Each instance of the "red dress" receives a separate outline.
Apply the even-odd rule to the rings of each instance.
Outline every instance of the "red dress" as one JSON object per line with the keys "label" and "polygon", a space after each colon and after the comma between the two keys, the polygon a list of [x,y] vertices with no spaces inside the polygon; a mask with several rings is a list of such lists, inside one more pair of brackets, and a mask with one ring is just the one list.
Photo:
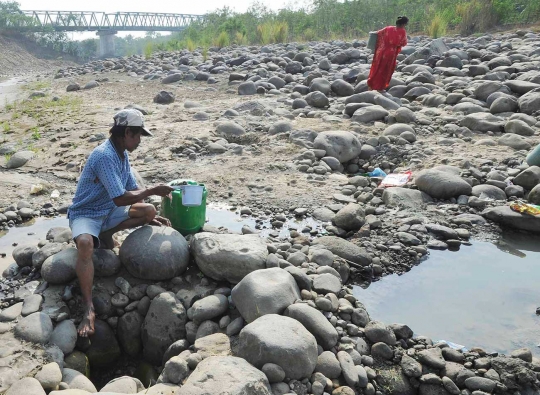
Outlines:
{"label": "red dress", "polygon": [[397,56],[401,50],[401,48],[407,44],[407,38],[405,29],[392,26],[387,27],[378,31],[378,39],[375,54],[372,63],[369,76],[367,83],[370,88],[374,90],[383,90],[388,87],[393,73],[395,69]]}

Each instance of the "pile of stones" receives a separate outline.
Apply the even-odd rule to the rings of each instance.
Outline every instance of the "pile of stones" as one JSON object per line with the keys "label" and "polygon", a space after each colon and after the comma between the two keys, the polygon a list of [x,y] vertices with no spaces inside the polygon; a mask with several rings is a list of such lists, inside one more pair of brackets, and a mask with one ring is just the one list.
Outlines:
{"label": "pile of stones", "polygon": [[[463,352],[423,336],[418,336],[405,324],[386,324],[373,320],[347,283],[354,268],[372,268],[376,258],[365,249],[339,237],[325,236],[312,240],[301,235],[277,242],[254,235],[222,234],[203,232],[186,239],[173,229],[145,226],[130,233],[116,251],[96,250],[93,257],[96,277],[93,301],[97,316],[94,335],[87,339],[77,338],[76,324],[81,320],[75,270],[77,252],[71,243],[58,241],[69,229],[51,229],[48,238],[37,247],[20,248],[13,254],[16,263],[3,274],[26,282],[18,295],[23,299],[0,311],[0,337],[7,346],[0,359],[11,364],[0,373],[1,390],[10,395],[26,394],[80,395],[98,393],[95,384],[88,378],[90,370],[111,369],[121,357],[142,358],[153,367],[148,374],[123,375],[108,382],[99,393],[192,394],[311,394],[315,395],[394,394],[506,394],[540,390],[540,361],[527,350],[518,350],[507,357],[475,348]],[[34,349],[30,361],[23,362],[26,349]],[[334,221],[344,227],[343,214],[337,214]],[[433,225],[425,225],[432,232],[444,232]],[[30,276],[21,274],[22,269],[32,267]]]}

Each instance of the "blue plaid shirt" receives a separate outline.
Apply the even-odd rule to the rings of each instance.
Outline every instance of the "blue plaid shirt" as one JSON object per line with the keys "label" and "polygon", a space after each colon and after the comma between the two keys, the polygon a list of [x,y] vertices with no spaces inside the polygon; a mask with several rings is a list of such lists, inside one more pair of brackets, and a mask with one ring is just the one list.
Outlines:
{"label": "blue plaid shirt", "polygon": [[138,188],[137,183],[131,169],[127,151],[124,151],[124,160],[120,157],[111,141],[107,140],[92,151],[85,165],[79,180],[73,201],[73,203],[68,212],[68,218],[73,219],[80,217],[94,218],[107,216],[116,206],[113,199],[123,195],[127,191],[135,190]]}

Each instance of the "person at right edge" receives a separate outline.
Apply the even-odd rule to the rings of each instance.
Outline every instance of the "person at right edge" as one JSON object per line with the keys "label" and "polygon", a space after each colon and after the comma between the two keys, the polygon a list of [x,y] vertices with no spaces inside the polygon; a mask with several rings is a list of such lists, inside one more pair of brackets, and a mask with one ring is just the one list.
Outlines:
{"label": "person at right edge", "polygon": [[378,38],[376,48],[367,82],[369,90],[374,90],[381,91],[387,89],[397,64],[396,59],[402,48],[407,45],[407,36],[405,28],[408,23],[408,18],[404,16],[399,16],[395,26],[388,26],[382,29],[377,32]]}

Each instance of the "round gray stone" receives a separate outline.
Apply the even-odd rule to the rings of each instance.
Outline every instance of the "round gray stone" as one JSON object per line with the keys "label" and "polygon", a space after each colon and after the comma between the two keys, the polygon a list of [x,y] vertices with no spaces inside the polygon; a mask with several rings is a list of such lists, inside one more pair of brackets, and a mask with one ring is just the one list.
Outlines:
{"label": "round gray stone", "polygon": [[55,328],[53,332],[49,341],[50,343],[59,347],[65,355],[70,354],[74,350],[77,339],[77,330],[72,320],[66,320],[59,323]]}
{"label": "round gray stone", "polygon": [[326,377],[330,379],[334,379],[338,378],[341,374],[341,365],[337,359],[335,354],[329,351],[324,351],[319,355],[317,364],[314,372],[320,372]]}
{"label": "round gray stone", "polygon": [[123,243],[120,249],[120,259],[130,274],[138,278],[149,280],[168,280],[183,274],[187,268],[189,261],[189,247],[187,242],[181,234],[172,228],[167,227],[143,226],[130,234]]}
{"label": "round gray stone", "polygon": [[32,266],[32,255],[38,251],[38,247],[34,246],[19,246],[14,249],[12,254],[15,261],[19,267]]}
{"label": "round gray stone", "polygon": [[48,315],[40,312],[36,312],[20,320],[18,324],[15,327],[15,335],[25,340],[30,342],[43,344],[48,342],[52,334],[53,330],[52,322]]}
{"label": "round gray stone", "polygon": [[316,340],[310,332],[299,322],[291,318],[268,313],[249,324],[241,331],[239,339],[239,356],[245,359],[259,369],[267,363],[273,363],[282,367],[287,377],[298,380],[310,377],[316,367],[318,356]]}
{"label": "round gray stone", "polygon": [[269,268],[271,269],[257,270],[247,275],[233,288],[231,296],[233,301],[243,318],[248,322],[253,322],[258,318],[267,314],[282,314],[285,309],[300,298],[300,291],[292,275],[280,268]]}

